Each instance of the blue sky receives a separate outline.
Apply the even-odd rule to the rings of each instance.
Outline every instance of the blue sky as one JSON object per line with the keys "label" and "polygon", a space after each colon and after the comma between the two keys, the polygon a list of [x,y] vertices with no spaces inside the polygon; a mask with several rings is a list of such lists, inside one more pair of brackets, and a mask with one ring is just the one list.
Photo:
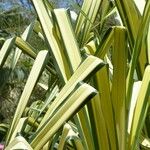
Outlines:
{"label": "blue sky", "polygon": [[[14,8],[14,4],[10,1],[6,1],[4,2],[0,2],[1,9],[2,7],[4,10],[8,10],[12,8],[13,6]],[[18,3],[24,7],[26,8],[30,8],[31,6],[28,2],[28,0],[18,0],[17,3]]]}
{"label": "blue sky", "polygon": [[[7,10],[13,7],[13,1],[15,5],[15,1],[11,0],[6,0],[4,1],[2,2],[1,0],[0,4],[1,8],[4,8],[2,9]],[[57,7],[65,7],[65,8],[70,6],[72,2],[75,2],[75,0],[57,0],[60,2],[58,4],[60,5]],[[31,8],[33,6],[27,2],[29,1],[27,0],[16,0],[16,3],[18,3],[23,7],[27,8]],[[55,2],[55,0],[50,0],[53,1]]]}

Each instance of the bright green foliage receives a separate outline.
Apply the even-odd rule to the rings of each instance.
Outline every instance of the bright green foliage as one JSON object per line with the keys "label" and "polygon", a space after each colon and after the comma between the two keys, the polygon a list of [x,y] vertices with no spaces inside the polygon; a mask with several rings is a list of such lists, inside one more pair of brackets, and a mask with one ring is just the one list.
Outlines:
{"label": "bright green foliage", "polygon": [[[55,148],[59,150],[65,149],[90,150],[123,150],[148,149],[150,146],[150,132],[149,128],[150,122],[149,115],[150,111],[149,107],[150,93],[150,66],[148,65],[150,60],[149,43],[149,39],[150,1],[146,1],[145,8],[142,15],[138,9],[134,0],[117,0],[113,1],[105,0],[84,0],[81,8],[77,6],[80,11],[74,26],[68,10],[64,9],[54,9],[52,4],[47,0],[31,0],[38,17],[38,21],[31,23],[24,32],[21,37],[17,37],[6,40],[1,49],[0,54],[0,69],[4,66],[12,48],[16,45],[15,54],[12,60],[11,70],[14,70],[18,61],[23,53],[29,56],[35,61],[33,65],[19,100],[14,117],[7,134],[6,139],[6,149],[15,148],[21,148],[16,144],[21,144],[23,148],[39,150],[44,149],[46,150]],[[37,51],[31,43],[29,45],[28,40],[33,31],[47,45],[46,50]],[[38,84],[45,92],[45,99],[37,100],[30,105],[29,101],[34,89]],[[45,71],[49,73],[51,80],[47,83],[40,83],[39,79]],[[106,25],[115,21],[115,16],[121,17],[122,25],[115,24],[110,28]],[[0,124],[0,134],[5,134],[7,128],[4,124]],[[18,131],[22,136],[16,136]],[[138,85],[138,90],[134,89]]]}

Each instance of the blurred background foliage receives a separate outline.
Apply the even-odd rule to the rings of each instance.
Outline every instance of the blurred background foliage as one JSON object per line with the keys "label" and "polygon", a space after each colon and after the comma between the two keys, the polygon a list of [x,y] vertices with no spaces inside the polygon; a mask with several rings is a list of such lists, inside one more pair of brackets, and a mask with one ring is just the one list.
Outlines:
{"label": "blurred background foliage", "polygon": [[[30,1],[31,0],[1,0],[0,3],[0,36],[5,37],[10,36],[10,34],[15,34],[19,35],[24,31],[26,26],[30,24],[29,23],[35,19],[35,13]],[[76,5],[80,5],[82,2],[82,0],[64,0],[66,1],[60,0],[49,0],[55,8],[61,8],[59,7],[67,8],[77,11],[76,6]]]}

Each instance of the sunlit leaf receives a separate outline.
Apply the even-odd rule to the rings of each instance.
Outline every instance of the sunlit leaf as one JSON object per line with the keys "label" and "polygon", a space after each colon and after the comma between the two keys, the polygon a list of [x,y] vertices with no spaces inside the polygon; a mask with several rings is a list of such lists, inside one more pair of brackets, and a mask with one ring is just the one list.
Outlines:
{"label": "sunlit leaf", "polygon": [[[49,118],[48,122],[39,129],[37,133],[36,133],[34,138],[32,139],[31,146],[36,150],[36,149],[40,149],[54,134],[62,125],[62,124],[70,118],[74,113],[85,101],[88,97],[92,97],[92,95],[97,91],[94,88],[86,84],[81,84],[77,89],[63,104],[51,118]],[[40,141],[38,140],[42,138],[43,138],[42,141]],[[61,120],[60,118],[61,115]]]}
{"label": "sunlit leaf", "polygon": [[40,20],[41,25],[44,33],[44,36],[50,51],[53,57],[55,62],[56,62],[55,64],[57,71],[58,71],[61,78],[64,83],[67,81],[63,59],[61,55],[59,41],[58,43],[58,38],[54,31],[54,26],[53,26],[51,18],[50,18],[48,13],[43,2],[42,1],[32,0],[33,3],[37,13]]}
{"label": "sunlit leaf", "polygon": [[44,50],[42,51],[40,51],[36,59],[29,76],[25,86],[22,94],[18,104],[17,107],[13,120],[12,124],[7,137],[7,143],[9,143],[9,141],[21,117],[26,106],[32,92],[34,87],[35,86],[38,79],[46,63],[48,56],[48,51]]}
{"label": "sunlit leaf", "polygon": [[[22,35],[22,37],[21,35],[22,39],[26,41],[26,39],[27,41],[30,36],[32,32],[34,25],[34,23],[31,23],[26,29]],[[11,65],[12,71],[14,69],[19,58],[22,52],[19,48],[16,48],[15,51],[13,60]]]}
{"label": "sunlit leaf", "polygon": [[64,52],[69,60],[71,69],[69,70],[72,70],[73,73],[78,67],[81,62],[81,57],[79,48],[77,42],[75,38],[75,34],[71,25],[70,19],[67,13],[67,10],[63,9],[56,9],[54,10],[55,16],[56,17],[60,32],[62,39],[64,43],[64,45],[66,52]]}
{"label": "sunlit leaf", "polygon": [[149,93],[150,87],[150,66],[148,65],[145,70],[144,76],[142,82],[142,83],[139,94],[137,100],[134,112],[132,121],[130,134],[129,138],[129,142],[128,149],[134,150],[136,145],[138,141],[139,136],[141,132],[145,119],[148,107],[149,107],[149,103],[150,97]]}
{"label": "sunlit leaf", "polygon": [[118,139],[119,149],[126,150],[126,109],[126,83],[127,59],[127,36],[126,31],[124,27],[117,27],[115,28],[114,29],[114,44],[112,56],[113,70],[112,90],[111,92],[113,108],[114,112],[116,128]]}
{"label": "sunlit leaf", "polygon": [[0,66],[1,68],[4,64],[11,50],[13,45],[14,45],[15,39],[16,38],[9,38],[11,39],[7,39],[3,45],[0,51]]}
{"label": "sunlit leaf", "polygon": [[69,132],[70,129],[71,131],[71,126],[70,125],[66,123],[63,128],[63,129],[60,141],[59,140],[58,150],[63,150],[64,148],[65,143],[67,139],[67,136]]}
{"label": "sunlit leaf", "polygon": [[104,66],[104,65],[103,61],[96,57],[92,56],[88,56],[79,67],[75,72],[67,83],[63,88],[60,93],[59,93],[54,101],[50,106],[43,119],[39,127],[46,121],[62,102],[63,100],[67,98],[67,97],[72,91],[78,83],[79,82],[84,80],[89,76],[91,75],[93,71],[94,71],[100,67],[100,68]]}
{"label": "sunlit leaf", "polygon": [[26,139],[21,136],[17,136],[5,149],[5,150],[18,149],[23,149],[34,150],[32,148],[29,144],[26,140],[24,140]]}
{"label": "sunlit leaf", "polygon": [[[92,23],[93,23],[95,19],[101,3],[101,0],[84,0],[83,3],[82,7],[81,9],[82,11],[80,13],[78,17],[76,26],[75,31],[76,35],[80,42],[80,46],[82,47],[87,41],[87,40],[89,37],[92,25]],[[84,16],[82,12],[83,11],[85,14]]]}
{"label": "sunlit leaf", "polygon": [[20,118],[20,119],[11,137],[10,142],[12,142],[15,138],[17,135],[17,133],[21,133],[21,131],[24,125],[27,120],[27,117],[23,117],[25,118]]}
{"label": "sunlit leaf", "polygon": [[138,38],[137,38],[133,53],[130,64],[127,80],[127,94],[128,106],[130,103],[131,94],[133,83],[133,77],[136,66],[137,65],[138,57],[139,56],[142,45],[142,44],[145,40],[145,36],[146,37],[149,26],[150,14],[149,16],[150,8],[150,1],[147,1],[146,6],[144,10],[143,16],[142,19],[140,26],[141,31],[140,29],[138,33]]}

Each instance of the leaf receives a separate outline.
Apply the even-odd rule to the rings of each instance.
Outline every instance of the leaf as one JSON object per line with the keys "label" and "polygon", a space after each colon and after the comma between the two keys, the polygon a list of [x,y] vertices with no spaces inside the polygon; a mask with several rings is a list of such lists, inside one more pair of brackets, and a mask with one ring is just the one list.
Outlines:
{"label": "leaf", "polygon": [[115,119],[116,128],[118,140],[118,148],[122,150],[126,150],[126,109],[126,83],[127,59],[127,38],[126,29],[123,27],[115,27],[114,30],[114,44],[112,56],[113,70],[112,90],[111,93],[113,107]]}
{"label": "leaf", "polygon": [[148,107],[149,107],[150,93],[149,95],[150,85],[150,65],[148,65],[145,70],[143,78],[142,83],[139,94],[137,100],[136,105],[134,111],[131,127],[130,135],[129,136],[129,140],[128,149],[134,150],[139,138],[142,128],[144,124],[145,119]]}
{"label": "leaf", "polygon": [[1,123],[0,126],[0,133],[2,133],[2,134],[7,132],[8,128],[9,128],[8,124]]}
{"label": "leaf", "polygon": [[28,54],[30,57],[35,59],[36,57],[36,53],[35,52],[36,50],[28,43],[21,38],[19,37],[17,37],[15,43],[18,48],[21,49],[23,53]]}
{"label": "leaf", "polygon": [[149,138],[147,138],[142,135],[140,137],[140,144],[143,150],[149,150],[150,148],[150,142]]}
{"label": "leaf", "polygon": [[130,44],[131,44],[133,48],[134,45],[133,44],[135,43],[137,36],[138,38],[137,34],[140,28],[140,23],[142,18],[139,11],[136,6],[134,1],[132,0],[128,0],[124,1],[120,0],[115,0],[116,4],[117,7],[122,20],[124,25],[126,26],[128,30],[127,31],[129,35]]}
{"label": "leaf", "polygon": [[[27,41],[31,34],[34,26],[34,23],[31,23],[26,29],[22,35],[23,36],[21,36],[23,40]],[[22,52],[19,48],[16,48],[15,51],[13,58],[13,60],[11,66],[11,67],[13,71],[15,67],[20,56]]]}
{"label": "leaf", "polygon": [[106,54],[113,43],[114,35],[114,28],[112,28],[108,30],[100,44],[98,48],[95,53],[95,57],[96,56],[100,58],[103,59]]}
{"label": "leaf", "polygon": [[132,120],[133,120],[133,115],[137,100],[138,95],[141,85],[142,82],[140,81],[136,82],[134,82],[132,93],[131,101],[128,117],[128,133],[130,133]]}
{"label": "leaf", "polygon": [[[96,76],[94,76],[94,83],[95,87],[99,92],[99,93],[94,99],[91,103],[93,110],[93,114],[94,114],[93,118],[95,123],[96,129],[96,134],[98,134],[98,142],[100,146],[101,149],[117,149],[118,145],[117,146],[118,141],[116,131],[113,106],[113,102],[111,98],[110,86],[109,82],[108,65],[104,67],[96,73]],[[102,117],[103,123],[102,123],[97,120],[101,120]],[[105,135],[105,142],[103,139]],[[91,111],[90,109],[89,112]],[[105,145],[107,144],[108,146]],[[92,116],[91,117],[92,119]]]}
{"label": "leaf", "polygon": [[[129,49],[130,54],[128,55],[132,55],[131,58],[134,54],[132,56],[133,51],[135,51],[135,44],[137,43],[137,39],[141,38],[139,34],[142,34],[141,29],[143,29],[143,26],[142,21],[144,17],[144,14],[142,17],[136,5],[134,0],[120,1],[122,0],[115,0],[116,2],[117,7],[119,11],[120,16],[121,16],[123,23],[127,28],[128,35],[130,47],[130,51]],[[138,78],[141,80],[144,72],[145,66],[147,63],[146,48],[145,43],[143,44],[142,45],[143,41],[138,49],[139,56],[140,57],[136,58],[138,62],[136,63],[138,63],[136,67],[137,71]],[[126,99],[130,99],[129,97]],[[132,83],[131,81],[130,83]],[[131,97],[131,94],[130,95]]]}
{"label": "leaf", "polygon": [[89,114],[87,107],[87,105],[86,105],[74,116],[74,120],[77,127],[78,128],[80,137],[81,137],[84,148],[85,149],[93,149],[95,148],[94,143],[94,139],[92,135],[92,131],[91,126],[92,126],[90,121]]}
{"label": "leaf", "polygon": [[133,83],[133,77],[137,62],[140,52],[142,45],[142,44],[144,41],[147,34],[148,29],[149,25],[150,15],[149,16],[150,8],[150,1],[147,1],[146,6],[144,10],[143,16],[142,19],[140,26],[140,30],[139,30],[138,34],[137,38],[138,37],[136,42],[135,45],[131,60],[128,74],[127,79],[127,102],[128,100],[127,104],[129,107],[130,102],[131,94]]}
{"label": "leaf", "polygon": [[[26,54],[32,58],[35,59],[37,55],[35,52],[37,51],[28,43],[21,38],[19,37],[17,37],[15,43],[18,48],[22,50],[22,52]],[[46,69],[52,73],[52,75],[55,75],[56,77],[56,73],[51,67],[50,69],[49,63],[46,67]]]}
{"label": "leaf", "polygon": [[4,64],[11,50],[13,45],[14,45],[15,39],[16,38],[9,38],[11,39],[7,39],[3,45],[0,51],[0,66],[1,68]]}
{"label": "leaf", "polygon": [[77,42],[75,38],[75,34],[72,27],[70,19],[68,15],[67,10],[63,9],[54,9],[54,12],[56,19],[60,32],[62,40],[64,44],[65,50],[67,50],[63,53],[65,53],[67,58],[69,61],[70,66],[72,73],[76,70],[81,62],[82,59],[81,58],[80,52]]}
{"label": "leaf", "polygon": [[[68,15],[66,10],[64,9],[55,9],[54,12],[58,26],[61,36],[63,43],[64,43],[65,51],[66,56],[70,66],[71,74],[73,74],[78,67],[82,60],[81,57],[79,48],[77,42],[75,38],[75,35],[73,29],[71,25],[70,19]],[[84,107],[77,115],[79,117],[74,117],[80,122],[81,122],[80,126],[78,126],[78,128],[82,128],[82,132],[85,132],[83,133],[80,132],[80,136],[82,133],[82,135],[86,132],[87,134],[87,127],[89,127],[87,119],[87,117],[86,112]],[[91,140],[90,138],[86,143],[88,144],[90,149],[94,148],[90,146]],[[90,136],[88,136],[84,135],[85,138]],[[88,134],[89,135],[90,133],[90,129]],[[86,123],[86,124],[84,123],[85,121]]]}
{"label": "leaf", "polygon": [[52,104],[52,100],[54,100],[54,99],[59,92],[59,88],[57,84],[52,90],[48,91],[50,93],[48,93],[43,106],[40,110],[39,116],[41,113],[42,115],[42,113],[51,102]]}
{"label": "leaf", "polygon": [[83,48],[86,53],[90,55],[90,54],[93,55],[94,55],[96,51],[98,46],[97,41],[95,38],[94,40],[92,40],[83,47]]}
{"label": "leaf", "polygon": [[149,26],[147,38],[147,50],[148,48],[147,52],[148,62],[150,65],[150,50],[149,52],[150,46],[150,24]]}
{"label": "leaf", "polygon": [[71,137],[73,142],[76,148],[77,149],[82,150],[86,149],[83,147],[83,145],[80,138],[76,135],[72,136]]}
{"label": "leaf", "polygon": [[88,78],[93,72],[99,68],[103,67],[104,65],[103,61],[96,57],[92,56],[88,56],[79,67],[75,72],[67,83],[62,89],[60,93],[58,94],[56,98],[50,106],[43,119],[39,126],[40,128],[42,124],[43,126],[43,124],[52,114],[62,102],[63,100],[67,98],[67,97],[72,91],[78,83],[79,82],[84,80]]}
{"label": "leaf", "polygon": [[29,118],[28,119],[28,126],[27,124],[24,130],[25,133],[29,133],[32,129],[39,127],[38,126],[36,122],[36,119],[40,116],[41,110],[44,104],[41,100],[36,100],[38,101],[33,102],[30,107],[28,113]]}
{"label": "leaf", "polygon": [[70,130],[71,130],[71,126],[67,123],[66,123],[63,128],[62,134],[59,142],[58,149],[59,150],[63,150],[64,148],[65,143],[67,139],[67,136]]}
{"label": "leaf", "polygon": [[[38,149],[42,148],[42,147],[55,133],[62,125],[63,123],[69,119],[85,101],[88,97],[93,95],[96,91],[96,90],[87,84],[83,83],[85,84],[81,84],[77,90],[75,90],[71,96],[67,99],[61,107],[59,107],[55,114],[49,120],[48,118],[48,122],[41,127],[32,139],[31,145],[35,150]],[[43,139],[41,140],[39,142],[39,139]]]}
{"label": "leaf", "polygon": [[57,38],[56,32],[52,23],[52,22],[51,18],[50,18],[48,13],[43,2],[43,1],[32,0],[34,6],[40,21],[42,29],[43,29],[44,36],[52,56],[53,56],[55,63],[54,62],[55,66],[55,69],[59,72],[60,78],[61,78],[63,83],[65,83],[67,82],[66,71],[65,73],[65,68],[62,56],[61,55],[60,49],[60,45],[58,41],[58,36]]}
{"label": "leaf", "polygon": [[27,120],[27,117],[22,117],[24,118],[20,118],[20,119],[11,137],[10,142],[10,143],[14,140],[18,133],[21,133],[21,131]]}
{"label": "leaf", "polygon": [[41,28],[40,23],[37,21],[35,21],[34,29],[33,30],[41,39],[45,41],[43,34],[43,32]]}
{"label": "leaf", "polygon": [[44,50],[42,51],[40,51],[36,59],[29,76],[23,91],[21,97],[17,106],[17,108],[12,122],[11,127],[8,133],[7,138],[7,144],[8,144],[13,132],[14,132],[15,129],[22,115],[25,108],[30,97],[34,87],[36,85],[36,81],[37,82],[40,75],[44,67],[48,57],[48,51]]}
{"label": "leaf", "polygon": [[5,39],[1,37],[0,38],[0,48],[1,48],[5,41]]}
{"label": "leaf", "polygon": [[31,146],[30,147],[29,143],[25,140],[26,139],[21,136],[17,136],[5,149],[5,150],[16,149],[24,149],[33,150]]}
{"label": "leaf", "polygon": [[[84,3],[83,4],[81,10],[82,10],[77,19],[77,25],[76,23],[75,33],[77,37],[78,40],[79,38],[80,46],[81,47],[83,47],[87,41],[88,37],[89,39],[91,29],[92,27],[92,23],[94,22],[98,11],[101,3],[101,0],[86,0],[82,2]],[[83,16],[82,11],[85,13],[85,16]]]}

